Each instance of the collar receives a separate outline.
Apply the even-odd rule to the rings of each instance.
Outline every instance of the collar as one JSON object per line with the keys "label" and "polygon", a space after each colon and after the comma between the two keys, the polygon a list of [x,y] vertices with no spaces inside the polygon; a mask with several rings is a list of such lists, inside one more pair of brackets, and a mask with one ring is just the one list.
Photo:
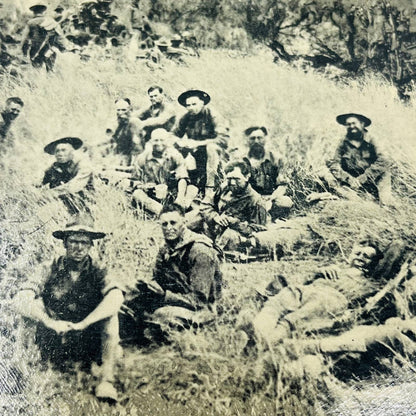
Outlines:
{"label": "collar", "polygon": [[169,250],[172,253],[177,251],[183,248],[192,243],[199,242],[208,245],[212,247],[212,243],[210,239],[206,236],[199,234],[196,233],[192,231],[187,228],[185,228],[184,232],[180,241],[174,247],[166,246]]}
{"label": "collar", "polygon": [[[65,256],[61,256],[60,258],[59,256],[57,263],[57,267],[58,271],[68,271],[69,269],[68,263],[69,261],[67,257]],[[88,254],[87,256],[83,261],[80,266],[79,271],[80,273],[89,269],[92,263],[92,259]]]}

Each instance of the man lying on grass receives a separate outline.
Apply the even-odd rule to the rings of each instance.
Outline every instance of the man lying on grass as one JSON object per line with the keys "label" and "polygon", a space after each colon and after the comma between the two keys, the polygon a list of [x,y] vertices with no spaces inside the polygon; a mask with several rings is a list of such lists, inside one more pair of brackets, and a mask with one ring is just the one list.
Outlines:
{"label": "man lying on grass", "polygon": [[303,334],[301,333],[318,331],[323,328],[331,327],[336,317],[341,315],[348,309],[354,309],[363,304],[368,297],[376,293],[381,287],[382,282],[374,274],[374,270],[382,256],[377,244],[365,238],[355,244],[351,252],[349,264],[342,265],[338,268],[323,269],[318,272],[313,279],[301,285],[289,285],[283,288],[275,295],[268,299],[261,310],[252,322],[252,327],[255,337],[259,343],[271,348],[285,339],[290,337],[292,333]]}
{"label": "man lying on grass", "polygon": [[95,394],[100,400],[117,401],[117,392],[113,385],[115,360],[119,347],[119,334],[118,313],[124,298],[123,293],[118,283],[99,265],[89,256],[94,240],[103,238],[105,234],[93,230],[90,219],[77,217],[73,222],[69,223],[65,229],[53,233],[54,237],[63,241],[67,254],[56,259],[52,263],[41,267],[38,273],[28,276],[27,281],[13,299],[20,314],[38,323],[36,337],[43,359],[48,360],[58,369],[65,370],[72,362],[80,362],[84,366],[89,367],[93,361],[101,364],[99,377],[100,381],[95,390]]}

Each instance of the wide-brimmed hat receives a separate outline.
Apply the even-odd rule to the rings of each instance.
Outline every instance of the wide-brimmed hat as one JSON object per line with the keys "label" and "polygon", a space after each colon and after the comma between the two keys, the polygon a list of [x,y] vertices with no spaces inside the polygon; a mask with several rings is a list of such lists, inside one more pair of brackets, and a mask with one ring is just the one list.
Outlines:
{"label": "wide-brimmed hat", "polygon": [[79,215],[74,217],[71,221],[67,223],[64,230],[57,230],[52,233],[53,237],[63,240],[70,234],[84,234],[93,239],[100,239],[105,237],[106,233],[102,232],[98,232],[94,230],[93,225],[93,219],[87,216],[81,216]]}
{"label": "wide-brimmed hat", "polygon": [[37,1],[32,1],[29,5],[29,10],[31,10],[37,7],[40,8],[44,8],[46,10],[48,6],[47,5],[43,0],[35,0]]}
{"label": "wide-brimmed hat", "polygon": [[345,114],[337,115],[336,120],[339,124],[346,126],[346,120],[351,117],[354,117],[358,119],[364,123],[364,127],[369,127],[367,126],[371,125],[371,120],[365,116],[361,114],[355,113],[347,113]]}
{"label": "wide-brimmed hat", "polygon": [[189,90],[179,95],[178,100],[178,101],[182,106],[186,106],[186,100],[190,97],[191,97],[195,96],[199,98],[203,101],[205,105],[209,103],[211,99],[209,95],[205,92],[201,90]]}
{"label": "wide-brimmed hat", "polygon": [[251,135],[252,132],[256,130],[261,130],[266,135],[268,135],[268,131],[267,131],[266,127],[262,126],[252,126],[248,128],[243,133],[247,136]]}
{"label": "wide-brimmed hat", "polygon": [[83,141],[80,139],[76,137],[64,137],[57,140],[53,141],[44,147],[44,151],[50,155],[54,155],[56,146],[63,143],[72,145],[72,146],[75,150],[79,149],[83,145]]}
{"label": "wide-brimmed hat", "polygon": [[170,45],[169,41],[166,38],[163,38],[159,39],[159,40],[155,42],[155,45],[159,47],[166,47],[166,48],[170,46]]}

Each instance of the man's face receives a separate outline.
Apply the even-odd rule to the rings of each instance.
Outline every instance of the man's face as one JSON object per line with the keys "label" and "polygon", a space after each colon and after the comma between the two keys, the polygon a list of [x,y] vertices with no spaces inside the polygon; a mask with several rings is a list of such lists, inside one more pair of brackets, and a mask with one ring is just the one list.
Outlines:
{"label": "man's face", "polygon": [[183,216],[178,212],[169,212],[162,214],[160,218],[160,222],[165,240],[168,242],[177,240],[181,238],[185,229],[185,220]]}
{"label": "man's face", "polygon": [[150,91],[148,95],[152,105],[154,105],[161,104],[163,100],[163,94],[157,89]]}
{"label": "man's face", "polygon": [[233,193],[238,193],[245,189],[247,186],[249,178],[243,175],[240,168],[236,167],[230,172],[226,174],[227,186],[229,190]]}
{"label": "man's face", "polygon": [[57,162],[60,163],[66,163],[73,159],[73,148],[70,144],[66,143],[61,143],[56,146],[55,151],[55,157]]}
{"label": "man's face", "polygon": [[187,110],[190,114],[195,115],[199,114],[201,112],[205,105],[203,101],[199,97],[193,96],[188,98],[187,97],[185,104]]}
{"label": "man's face", "polygon": [[66,254],[67,258],[75,262],[80,262],[84,260],[87,256],[92,246],[92,241],[90,237],[84,234],[74,234],[68,236],[65,243],[66,250]]}
{"label": "man's face", "polygon": [[261,148],[264,149],[266,142],[266,136],[264,132],[260,129],[252,131],[248,138],[249,147],[255,149]]}
{"label": "man's face", "polygon": [[131,106],[126,101],[122,100],[118,101],[117,100],[116,106],[117,118],[120,120],[126,120],[129,118],[131,110]]}
{"label": "man's face", "polygon": [[153,150],[157,152],[162,152],[166,149],[167,145],[167,141],[168,137],[167,136],[167,132],[164,130],[159,129],[153,131],[151,137],[152,144],[153,146]]}
{"label": "man's face", "polygon": [[9,118],[12,120],[16,119],[19,115],[22,109],[22,106],[19,104],[15,102],[11,102],[7,104],[5,110]]}
{"label": "man's face", "polygon": [[364,132],[365,128],[364,123],[357,118],[355,117],[348,117],[345,124],[346,125],[348,134],[357,135]]}
{"label": "man's face", "polygon": [[368,271],[370,266],[371,266],[377,253],[374,247],[362,245],[357,243],[353,247],[350,256],[350,266],[362,271]]}

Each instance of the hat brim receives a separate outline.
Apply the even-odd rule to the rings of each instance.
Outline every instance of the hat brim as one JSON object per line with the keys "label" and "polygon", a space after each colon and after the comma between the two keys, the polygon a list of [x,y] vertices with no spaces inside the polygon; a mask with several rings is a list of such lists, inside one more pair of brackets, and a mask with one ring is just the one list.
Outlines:
{"label": "hat brim", "polygon": [[87,230],[79,229],[73,230],[67,229],[69,230],[61,230],[55,231],[52,233],[53,237],[54,237],[61,240],[65,239],[68,235],[73,234],[82,234],[86,235],[92,239],[92,240],[105,238],[106,234],[107,233],[100,232],[96,232]]}
{"label": "hat brim", "polygon": [[179,104],[185,107],[186,105],[186,100],[190,97],[191,97],[195,96],[199,98],[203,101],[205,105],[209,103],[211,99],[209,95],[205,92],[201,90],[188,90],[181,94],[178,98],[178,100]]}
{"label": "hat brim", "polygon": [[45,10],[47,9],[47,5],[41,4],[34,4],[30,6],[29,9],[30,10],[32,10],[38,8],[43,8]]}
{"label": "hat brim", "polygon": [[54,141],[50,143],[44,147],[44,152],[49,153],[47,154],[53,155],[55,152],[56,146],[60,144],[71,144],[75,151],[82,147],[83,143],[84,142],[80,139],[76,137],[65,137]]}
{"label": "hat brim", "polygon": [[336,120],[339,124],[346,126],[346,120],[351,117],[354,117],[358,119],[363,122],[365,127],[367,127],[371,125],[371,120],[365,116],[360,114],[354,113],[347,113],[345,114],[337,115]]}
{"label": "hat brim", "polygon": [[248,128],[244,131],[244,133],[247,137],[248,136],[254,131],[259,130],[264,131],[262,132],[266,135],[268,135],[268,131],[267,131],[266,127],[262,126],[253,126]]}

